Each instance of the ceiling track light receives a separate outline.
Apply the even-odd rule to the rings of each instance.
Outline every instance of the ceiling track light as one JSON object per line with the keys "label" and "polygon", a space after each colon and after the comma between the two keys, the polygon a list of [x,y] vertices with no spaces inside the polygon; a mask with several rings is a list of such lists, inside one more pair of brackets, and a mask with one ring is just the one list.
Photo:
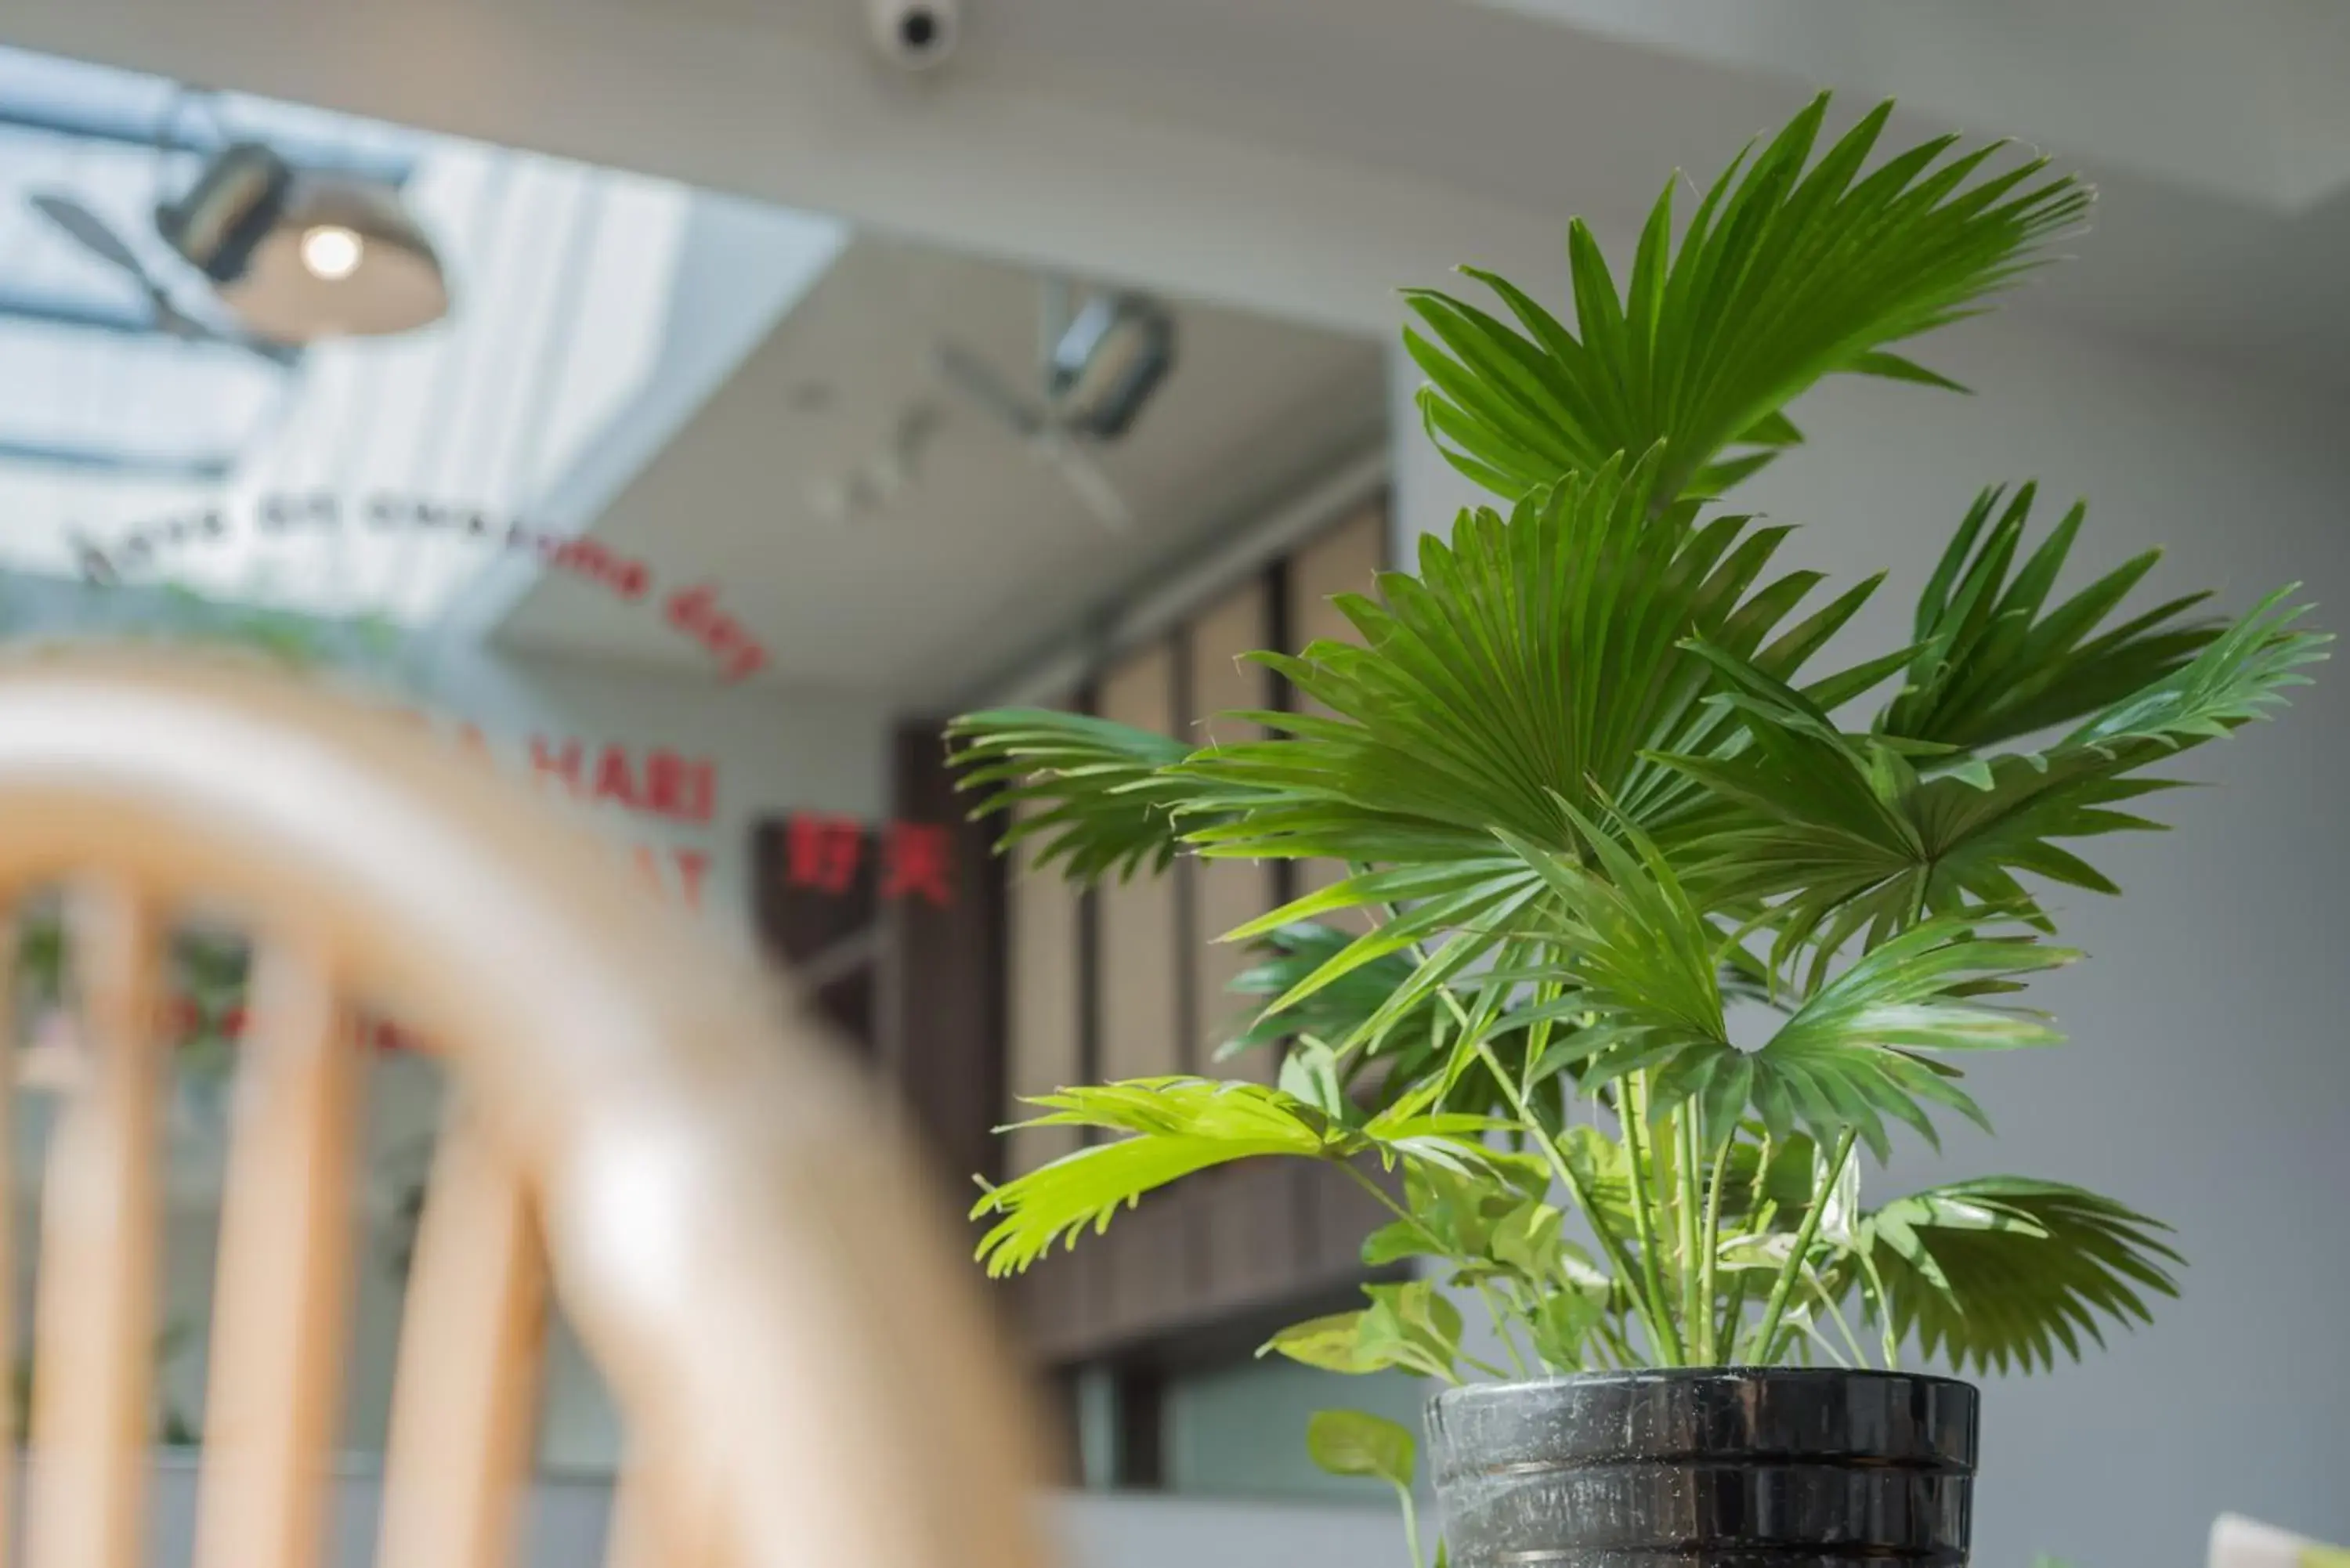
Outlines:
{"label": "ceiling track light", "polygon": [[394,189],[362,180],[296,171],[267,146],[243,140],[222,149],[181,198],[158,205],[154,222],[161,236],[212,282],[221,301],[246,329],[269,341],[299,345],[326,337],[384,336],[416,330],[445,317],[451,303],[442,261]]}

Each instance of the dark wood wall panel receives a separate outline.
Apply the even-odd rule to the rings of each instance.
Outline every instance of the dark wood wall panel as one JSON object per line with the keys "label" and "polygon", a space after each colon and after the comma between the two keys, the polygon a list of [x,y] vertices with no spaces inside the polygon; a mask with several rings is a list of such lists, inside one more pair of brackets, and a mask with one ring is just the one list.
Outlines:
{"label": "dark wood wall panel", "polygon": [[[1232,994],[1228,985],[1253,960],[1247,945],[1218,942],[1218,937],[1274,907],[1274,869],[1266,863],[1247,860],[1186,858],[1180,871],[1191,879],[1189,900],[1194,1055],[1200,1071],[1270,1082],[1276,1065],[1270,1052],[1260,1050],[1218,1064],[1212,1055],[1250,1010],[1248,1003]],[[1241,662],[1241,654],[1273,646],[1274,627],[1269,578],[1260,575],[1208,607],[1191,622],[1185,642],[1188,660],[1189,737],[1194,743],[1236,743],[1263,738],[1263,726],[1216,716],[1234,711],[1269,709],[1274,701],[1271,673],[1259,664]]]}
{"label": "dark wood wall panel", "polygon": [[[1096,891],[1099,961],[1096,991],[1099,1076],[1108,1080],[1175,1074],[1184,1067],[1181,1023],[1187,1002],[1182,993],[1186,946],[1180,920],[1181,896],[1173,877],[1138,876],[1125,881],[1107,880]],[[1104,718],[1172,736],[1179,732],[1177,668],[1172,645],[1161,642],[1136,651],[1104,673],[1098,688],[1098,711]]]}
{"label": "dark wood wall panel", "polygon": [[[1286,622],[1293,651],[1302,651],[1315,639],[1358,640],[1351,623],[1330,599],[1344,592],[1368,592],[1387,559],[1388,513],[1384,504],[1368,505],[1300,548],[1289,560]],[[1347,868],[1335,861],[1303,861],[1295,867],[1295,893],[1301,896],[1342,879]],[[1357,910],[1325,917],[1328,923],[1365,929],[1370,921]],[[1296,700],[1302,711],[1317,707],[1300,693]]]}
{"label": "dark wood wall panel", "polygon": [[[1274,1160],[1201,1173],[1151,1196],[1073,1251],[1059,1251],[1007,1287],[1033,1355],[1047,1367],[1100,1363],[1142,1391],[1158,1369],[1247,1353],[1285,1321],[1358,1303],[1361,1240],[1387,1216],[1346,1174],[1306,1162]],[[1274,906],[1286,885],[1316,886],[1286,866],[1183,858],[1170,874],[1071,894],[1054,872],[1014,866],[1006,895],[1007,1096],[1084,1081],[1190,1072],[1269,1079],[1276,1069],[1270,1052],[1219,1063],[1212,1054],[1247,1004],[1225,988],[1253,954],[1212,939]],[[1212,718],[1228,710],[1280,708],[1291,694],[1261,666],[1238,663],[1241,653],[1352,633],[1327,597],[1368,587],[1385,555],[1385,508],[1368,505],[1273,566],[1204,604],[1164,638],[1130,651],[1097,675],[1086,707],[1104,717],[1201,742],[1255,740],[1259,726]],[[1077,1146],[1072,1133],[1023,1133],[1012,1146],[1010,1168],[1024,1169]]]}
{"label": "dark wood wall panel", "polygon": [[[1001,1113],[1007,1124],[1034,1113],[1017,1099],[1079,1083],[1082,1079],[1079,919],[1082,900],[1055,867],[1037,868],[1033,846],[1023,846],[1007,878],[1007,1101]],[[1008,1173],[1020,1174],[1078,1147],[1078,1129],[1056,1127],[1024,1128],[1006,1137],[1005,1163]]]}
{"label": "dark wood wall panel", "polygon": [[882,1057],[962,1198],[972,1177],[1001,1177],[1003,1149],[993,1131],[1004,1098],[1005,940],[1003,922],[1004,867],[992,850],[994,828],[965,820],[968,806],[947,767],[941,725],[918,722],[899,729],[893,751],[893,821],[948,835],[950,873],[946,900],[908,894],[882,900],[881,984],[875,1009]]}

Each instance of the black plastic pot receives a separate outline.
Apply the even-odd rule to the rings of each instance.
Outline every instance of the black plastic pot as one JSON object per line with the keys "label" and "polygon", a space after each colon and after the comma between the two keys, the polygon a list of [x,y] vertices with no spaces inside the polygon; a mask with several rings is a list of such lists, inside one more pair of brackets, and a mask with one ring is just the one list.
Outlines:
{"label": "black plastic pot", "polygon": [[1544,1382],[1478,1386],[1440,1392],[1428,1410],[1430,1452],[1452,1568],[1786,1568],[1898,1563],[1954,1568],[1968,1563],[1978,1408],[1977,1389],[1952,1379],[1878,1372],[1788,1368],[1715,1368],[1584,1375]]}

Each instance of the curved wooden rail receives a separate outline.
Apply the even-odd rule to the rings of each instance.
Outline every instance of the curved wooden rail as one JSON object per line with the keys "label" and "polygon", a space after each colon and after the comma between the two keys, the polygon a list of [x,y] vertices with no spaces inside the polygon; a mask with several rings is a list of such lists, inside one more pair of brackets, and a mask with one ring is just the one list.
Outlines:
{"label": "curved wooden rail", "polygon": [[1025,1568],[1034,1563],[1031,1434],[956,1253],[887,1118],[779,1007],[752,964],[657,907],[584,831],[390,717],[260,670],[82,652],[0,660],[0,892],[67,882],[88,1064],[66,1095],[45,1185],[28,1560],[33,1568],[138,1568],[157,1267],[161,933],[188,906],[229,911],[254,933],[258,956],[224,1210],[198,1532],[197,1568],[312,1568],[344,1354],[355,1107],[352,1004],[390,1005],[448,1057],[460,1108],[431,1183],[399,1357],[381,1549],[385,1568],[484,1568],[511,1560],[530,1443],[544,1293],[551,1284],[612,1387],[631,1446],[612,1553],[629,1563]]}

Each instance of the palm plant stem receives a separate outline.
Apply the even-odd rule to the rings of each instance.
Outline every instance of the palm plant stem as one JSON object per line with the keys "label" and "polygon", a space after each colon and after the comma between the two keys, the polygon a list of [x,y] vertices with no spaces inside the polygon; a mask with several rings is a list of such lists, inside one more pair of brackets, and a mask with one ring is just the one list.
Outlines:
{"label": "palm plant stem", "polygon": [[1700,1238],[1702,1205],[1699,1114],[1694,1101],[1668,1116],[1668,1128],[1675,1145],[1675,1211],[1683,1333],[1687,1345],[1700,1363],[1711,1360],[1705,1343],[1711,1337],[1705,1305],[1711,1299],[1700,1294]]}
{"label": "palm plant stem", "polygon": [[1637,1285],[1634,1266],[1621,1241],[1603,1220],[1597,1208],[1556,1141],[1544,1131],[1534,1117],[1522,1089],[1495,1056],[1487,1042],[1475,1042],[1474,1052],[1494,1077],[1516,1115],[1534,1133],[1548,1163],[1579,1211],[1586,1217],[1617,1273],[1632,1293],[1653,1342],[1661,1349],[1667,1342],[1667,1325],[1659,1325],[1652,1300],[1643,1300]]}
{"label": "palm plant stem", "polygon": [[1826,1315],[1834,1324],[1852,1355],[1854,1365],[1863,1366],[1867,1366],[1867,1353],[1862,1346],[1837,1303],[1815,1273],[1806,1271],[1805,1279],[1820,1301]]}
{"label": "palm plant stem", "polygon": [[1856,1130],[1848,1127],[1840,1134],[1824,1179],[1800,1227],[1785,1263],[1782,1266],[1750,1346],[1756,1353],[1751,1359],[1766,1360],[1797,1279],[1801,1275],[1825,1215],[1825,1208],[1856,1142]]}
{"label": "palm plant stem", "polygon": [[1633,1073],[1617,1085],[1617,1109],[1625,1146],[1636,1243],[1638,1247],[1652,1334],[1657,1335],[1658,1360],[1666,1367],[1686,1365],[1685,1350],[1669,1308],[1661,1278],[1648,1178],[1651,1168],[1641,1124],[1646,1112],[1645,1073]]}
{"label": "palm plant stem", "polygon": [[1727,1333],[1717,1336],[1717,1322],[1714,1311],[1721,1230],[1721,1212],[1727,1168],[1729,1168],[1727,1139],[1717,1156],[1707,1187],[1701,1233],[1700,1281],[1699,1297],[1702,1311],[1700,1355],[1702,1361],[1712,1364],[1722,1344],[1734,1342],[1738,1324],[1733,1314],[1728,1321]]}
{"label": "palm plant stem", "polygon": [[1735,1272],[1729,1284],[1728,1295],[1721,1313],[1722,1330],[1720,1346],[1727,1360],[1734,1358],[1737,1353],[1752,1270],[1742,1269]]}
{"label": "palm plant stem", "polygon": [[1496,1336],[1502,1345],[1517,1376],[1522,1380],[1531,1377],[1532,1373],[1510,1325],[1510,1316],[1488,1283],[1480,1281],[1475,1287],[1486,1307]]}
{"label": "palm plant stem", "polygon": [[1866,1251],[1861,1251],[1859,1260],[1875,1294],[1881,1334],[1885,1369],[1888,1371],[1900,1370],[1899,1345],[1895,1315],[1881,1275],[1872,1256]]}

